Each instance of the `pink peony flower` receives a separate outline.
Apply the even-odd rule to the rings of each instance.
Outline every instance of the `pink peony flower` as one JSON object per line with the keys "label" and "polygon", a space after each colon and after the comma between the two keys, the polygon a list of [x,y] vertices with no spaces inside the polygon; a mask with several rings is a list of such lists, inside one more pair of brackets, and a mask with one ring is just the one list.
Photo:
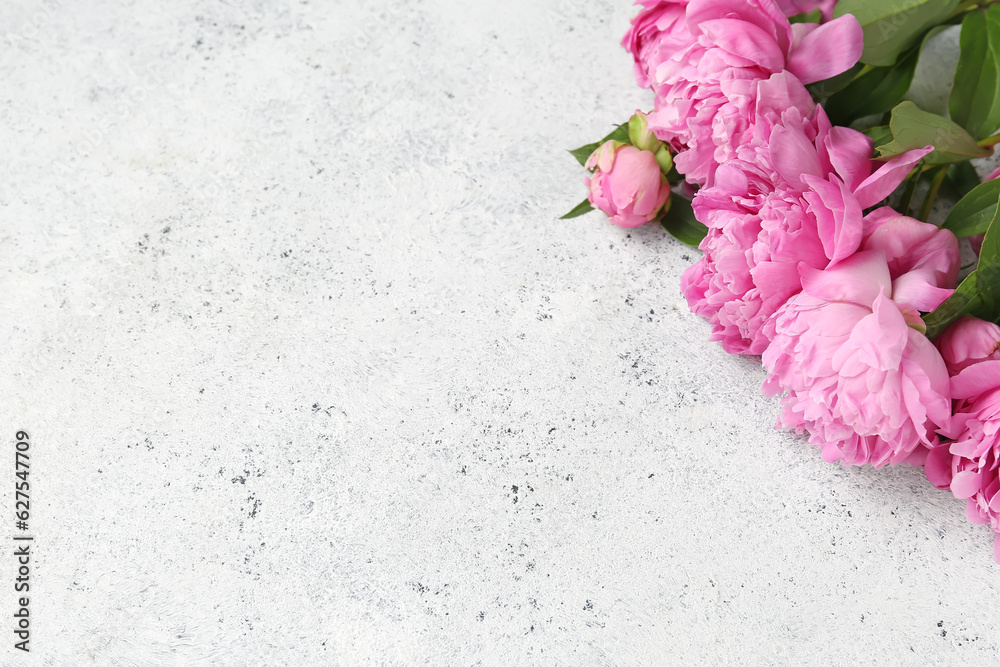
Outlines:
{"label": "pink peony flower", "polygon": [[713,323],[712,339],[720,341],[727,352],[761,354],[774,336],[773,314],[801,288],[800,261],[818,270],[857,251],[866,229],[862,211],[888,195],[931,148],[908,153],[874,169],[871,140],[848,128],[832,127],[821,108],[814,109],[803,84],[786,72],[760,83],[752,127],[736,151],[737,158],[719,167],[714,184],[698,193],[693,204],[697,217],[710,228],[700,247],[705,255],[682,276],[682,289],[692,310]]}
{"label": "pink peony flower", "polygon": [[[654,71],[662,64],[668,61],[677,53],[691,46],[696,40],[687,27],[686,10],[689,0],[638,0],[634,3],[643,7],[632,20],[630,28],[622,40],[622,46],[634,56],[637,83],[644,88],[653,88],[653,82],[650,77],[650,71]],[[825,21],[831,20],[836,0],[776,0],[778,7],[786,17],[809,13],[819,8]]]}
{"label": "pink peony flower", "polygon": [[952,376],[957,375],[970,366],[985,360],[1000,359],[1000,326],[970,316],[966,316],[958,320],[942,333],[936,342]]}
{"label": "pink peony flower", "polygon": [[620,142],[608,141],[601,145],[589,158],[586,167],[594,172],[590,175],[583,180],[589,189],[589,200],[592,206],[604,212],[614,224],[626,228],[637,227],[655,219],[670,198],[670,186],[662,172],[654,154]]}
{"label": "pink peony flower", "polygon": [[[740,137],[749,132],[758,83],[786,70],[804,83],[818,81],[846,71],[859,60],[863,47],[863,33],[854,16],[846,15],[821,26],[816,24],[790,24],[773,0],[690,0],[685,13],[687,28],[694,40],[690,45],[675,52],[664,60],[667,50],[660,51],[645,64],[647,76],[657,97],[655,110],[650,115],[650,125],[661,140],[668,142],[677,154],[676,167],[692,184],[711,185],[718,165],[731,159]],[[680,34],[676,27],[671,34]]]}
{"label": "pink peony flower", "polygon": [[653,83],[650,77],[650,71],[654,71],[663,63],[670,60],[676,53],[692,45],[695,39],[687,28],[685,12],[689,0],[638,0],[636,4],[640,4],[644,7],[632,20],[631,27],[622,40],[622,46],[632,54],[635,62],[636,79],[640,87],[652,89]]}
{"label": "pink peony flower", "polygon": [[764,390],[771,395],[785,393],[781,425],[810,433],[810,442],[822,448],[824,459],[853,465],[920,464],[937,441],[935,431],[951,418],[951,397],[947,367],[932,343],[910,325],[922,325],[913,312],[893,300],[894,285],[885,251],[868,249],[821,271],[802,263],[802,292],[792,297],[777,313],[775,338],[762,357],[769,374]]}
{"label": "pink peony flower", "polygon": [[865,218],[865,234],[861,250],[881,250],[885,252],[893,282],[892,299],[899,304],[904,304],[919,312],[932,312],[952,295],[957,284],[960,267],[960,250],[957,237],[949,230],[905,216],[888,207],[875,210]]}
{"label": "pink peony flower", "polygon": [[970,317],[964,317],[954,324],[938,339],[937,344],[951,373],[951,390],[954,400],[954,416],[940,433],[953,441],[936,447],[928,454],[925,469],[928,478],[936,487],[951,490],[956,497],[967,500],[967,517],[975,524],[990,524],[997,535],[994,544],[994,557],[1000,563],[1000,326]]}

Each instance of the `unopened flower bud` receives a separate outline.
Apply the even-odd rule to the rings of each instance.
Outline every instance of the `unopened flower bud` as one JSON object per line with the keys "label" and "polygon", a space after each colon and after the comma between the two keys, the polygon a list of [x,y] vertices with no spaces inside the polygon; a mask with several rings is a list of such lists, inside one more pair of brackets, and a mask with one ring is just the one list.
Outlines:
{"label": "unopened flower bud", "polygon": [[655,154],[663,144],[660,142],[649,128],[646,115],[639,110],[630,118],[628,130],[630,140],[633,146],[642,150],[647,150]]}
{"label": "unopened flower bud", "polygon": [[592,175],[584,179],[589,191],[589,200],[592,206],[604,212],[614,224],[625,228],[636,227],[656,219],[669,202],[671,194],[669,184],[652,152],[640,150],[633,146],[619,142],[608,141],[595,151],[588,160],[587,167],[594,170]]}

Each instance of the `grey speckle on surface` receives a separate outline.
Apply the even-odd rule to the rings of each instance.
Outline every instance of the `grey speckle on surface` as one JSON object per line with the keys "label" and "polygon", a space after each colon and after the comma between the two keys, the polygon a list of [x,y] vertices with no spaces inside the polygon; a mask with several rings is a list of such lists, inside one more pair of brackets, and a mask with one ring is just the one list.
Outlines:
{"label": "grey speckle on surface", "polygon": [[[1000,596],[988,529],[967,524],[961,502],[929,486],[919,470],[848,469],[827,464],[798,437],[773,430],[778,404],[762,396],[759,361],[726,356],[679,296],[679,276],[696,254],[653,228],[625,232],[593,217],[556,220],[583,197],[582,172],[563,149],[589,142],[651,101],[633,82],[629,58],[617,45],[633,10],[626,1],[391,2],[53,2],[10,0],[0,7],[5,32],[0,132],[2,221],[0,431],[10,447],[19,428],[32,437],[32,654],[1,647],[3,665],[643,664],[986,664],[996,661]],[[10,588],[0,607],[14,613]]]}

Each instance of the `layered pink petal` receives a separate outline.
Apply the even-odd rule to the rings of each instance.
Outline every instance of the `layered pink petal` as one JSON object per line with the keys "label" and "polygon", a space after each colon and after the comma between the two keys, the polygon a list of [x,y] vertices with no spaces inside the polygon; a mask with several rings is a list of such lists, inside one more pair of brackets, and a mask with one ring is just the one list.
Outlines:
{"label": "layered pink petal", "polygon": [[[862,251],[823,270],[800,266],[804,291],[790,298],[777,314],[774,338],[762,357],[768,374],[767,392],[784,391],[782,425],[810,432],[810,442],[822,448],[824,459],[852,465],[921,465],[938,442],[934,431],[945,426],[950,418],[950,386],[947,369],[935,347],[923,335],[909,327],[903,310],[888,295],[891,279],[883,251]],[[935,461],[940,463],[944,454],[937,452]]]}
{"label": "layered pink petal", "polygon": [[955,322],[937,339],[936,343],[952,374],[955,375],[969,366],[980,361],[995,359],[1000,360],[1000,326],[974,317],[966,316]]}
{"label": "layered pink petal", "polygon": [[800,183],[801,176],[808,175],[822,177],[823,171],[815,146],[801,131],[780,126],[776,126],[772,131],[769,144],[770,158],[779,175],[789,183],[793,185]]}
{"label": "layered pink petal", "polygon": [[840,301],[869,306],[882,294],[891,293],[891,279],[884,255],[881,251],[867,251],[857,253],[839,263],[824,270],[818,270],[806,265],[800,265],[799,269],[802,277],[803,290],[812,296],[827,301]]}
{"label": "layered pink petal", "polygon": [[884,207],[865,218],[865,237],[861,247],[865,250],[880,250],[885,252],[893,282],[892,296],[897,303],[906,304],[922,312],[931,312],[951,296],[956,285],[960,264],[960,252],[957,238],[948,230],[897,213]]}
{"label": "layered pink petal", "polygon": [[785,55],[779,47],[773,36],[761,28],[748,22],[734,19],[713,19],[701,23],[699,27],[706,36],[717,46],[733,54],[770,71],[781,71],[785,63]]}
{"label": "layered pink petal", "polygon": [[929,481],[937,488],[946,490],[950,488],[951,481],[953,477],[952,462],[953,457],[947,444],[935,447],[929,451],[925,463],[925,473]]}
{"label": "layered pink petal", "polygon": [[861,208],[845,184],[838,179],[832,182],[807,175],[802,178],[811,187],[811,192],[805,193],[804,197],[812,206],[812,210],[816,213],[819,237],[827,257],[834,262],[847,258],[857,250],[861,242],[863,231],[863,217]]}
{"label": "layered pink petal", "polygon": [[919,273],[908,273],[893,281],[892,299],[898,303],[911,306],[917,311],[927,313],[933,312],[953,295],[955,288],[941,288],[936,286],[923,275]]}
{"label": "layered pink petal", "polygon": [[830,132],[824,144],[833,168],[848,187],[853,192],[872,174],[872,163],[871,158],[873,147],[872,140],[865,135],[849,128],[841,127],[833,127]]}
{"label": "layered pink petal", "polygon": [[973,398],[1000,387],[1000,360],[988,360],[971,365],[951,378],[951,393],[955,399],[966,399]]}
{"label": "layered pink petal", "polygon": [[758,84],[758,94],[755,108],[757,117],[766,117],[771,112],[775,112],[779,115],[789,109],[800,109],[804,116],[808,116],[816,106],[810,94],[801,81],[785,70],[774,74]]}
{"label": "layered pink petal", "polygon": [[779,7],[771,0],[691,0],[687,12],[688,24],[693,33],[698,34],[703,23],[714,19],[725,18],[737,19],[760,28],[772,38],[781,51],[787,54],[791,45],[791,26]]}

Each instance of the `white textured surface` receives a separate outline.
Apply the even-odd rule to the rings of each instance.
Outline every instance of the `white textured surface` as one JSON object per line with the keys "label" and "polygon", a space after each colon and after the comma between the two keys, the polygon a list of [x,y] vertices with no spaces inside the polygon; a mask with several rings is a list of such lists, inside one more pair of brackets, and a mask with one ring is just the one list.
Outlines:
{"label": "white textured surface", "polygon": [[[989,664],[998,658],[1000,593],[988,529],[966,524],[962,503],[928,485],[919,470],[847,469],[827,464],[798,438],[772,430],[778,406],[761,395],[757,361],[725,356],[678,295],[678,276],[695,255],[654,228],[625,233],[592,216],[564,223],[555,218],[582,198],[581,171],[561,149],[590,141],[649,100],[633,86],[629,57],[616,45],[633,11],[624,0],[567,1],[201,2],[5,0],[0,15],[7,36],[0,54],[1,219],[0,431],[8,459],[17,428],[31,433],[35,547],[32,655],[0,647],[2,665],[651,664]],[[13,614],[15,593],[4,583],[0,612]],[[4,517],[12,514],[12,482],[2,482]]]}

